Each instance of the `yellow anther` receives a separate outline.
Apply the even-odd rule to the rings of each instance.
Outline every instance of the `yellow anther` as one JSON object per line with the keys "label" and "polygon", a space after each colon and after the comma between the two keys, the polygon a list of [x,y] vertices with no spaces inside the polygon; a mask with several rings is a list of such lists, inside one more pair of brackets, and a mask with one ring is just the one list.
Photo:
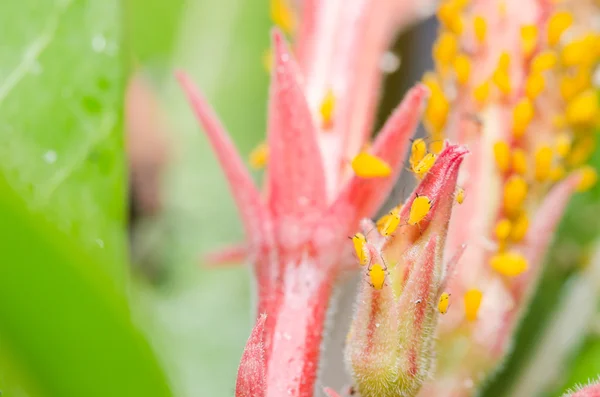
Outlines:
{"label": "yellow anther", "polygon": [[488,81],[485,81],[474,89],[473,94],[474,97],[476,101],[480,104],[482,104],[486,102],[489,96],[490,90],[490,85]]}
{"label": "yellow anther", "polygon": [[564,166],[560,165],[555,165],[550,172],[550,180],[554,182],[557,182],[563,179],[566,174],[566,170],[565,170]]}
{"label": "yellow anther", "polygon": [[382,159],[366,152],[360,152],[352,161],[352,167],[356,175],[362,178],[370,178],[387,177],[391,175],[392,171],[391,167]]}
{"label": "yellow anther", "polygon": [[485,40],[487,32],[487,23],[485,19],[483,17],[478,15],[474,17],[473,22],[474,33],[477,40],[481,43]]}
{"label": "yellow anther", "polygon": [[525,237],[527,233],[529,225],[529,219],[526,212],[522,211],[519,215],[513,222],[510,234],[510,239],[514,242],[518,242],[522,241]]}
{"label": "yellow anther", "polygon": [[437,156],[432,153],[428,153],[423,158],[416,166],[411,169],[419,179],[422,179],[433,166],[436,160]]}
{"label": "yellow anther", "polygon": [[352,238],[352,240],[357,258],[362,266],[366,265],[368,258],[368,256],[365,248],[366,240],[365,236],[361,233],[356,233]]}
{"label": "yellow anther", "polygon": [[526,175],[528,169],[528,165],[527,154],[524,149],[519,148],[515,148],[512,152],[512,168],[515,173],[522,176]]}
{"label": "yellow anther", "polygon": [[265,167],[268,161],[269,154],[269,150],[267,142],[262,142],[250,153],[249,158],[249,163],[252,168],[257,169],[261,169]]}
{"label": "yellow anther", "polygon": [[597,121],[600,109],[597,93],[593,89],[589,89],[578,95],[567,105],[566,112],[566,120],[572,125],[590,125]]}
{"label": "yellow anther", "polygon": [[596,171],[593,167],[589,166],[583,166],[577,171],[580,176],[580,180],[577,186],[577,190],[581,192],[586,191],[593,187],[597,183],[598,175]]}
{"label": "yellow anther", "polygon": [[478,313],[482,298],[482,292],[478,289],[470,289],[465,293],[464,298],[464,302],[465,316],[468,321],[474,321],[477,319]]}
{"label": "yellow anther", "polygon": [[588,67],[579,67],[574,73],[563,75],[560,81],[560,91],[563,99],[568,102],[585,90],[591,87],[592,83],[592,73]]}
{"label": "yellow anther", "polygon": [[509,53],[505,51],[503,51],[500,55],[497,66],[497,69],[503,71],[508,72],[510,67],[511,58]]}
{"label": "yellow anther", "polygon": [[538,181],[544,181],[549,178],[553,160],[553,151],[551,147],[547,145],[543,145],[536,150],[535,155],[535,179]]}
{"label": "yellow anther", "polygon": [[469,80],[471,68],[471,63],[470,59],[467,55],[463,54],[459,54],[454,60],[454,68],[457,82],[460,84],[466,84]]}
{"label": "yellow anther", "polygon": [[416,167],[419,162],[424,158],[427,153],[427,147],[426,143],[423,139],[419,138],[412,142],[411,151],[409,161],[412,168]]}
{"label": "yellow anther", "polygon": [[505,241],[509,237],[511,230],[512,225],[510,220],[505,218],[499,220],[496,225],[494,230],[496,238],[500,241]]}
{"label": "yellow anther", "polygon": [[284,32],[288,34],[292,34],[295,30],[297,23],[296,16],[290,5],[287,0],[270,0],[270,8],[271,18],[274,24],[280,27]]}
{"label": "yellow anther", "polygon": [[383,287],[385,282],[386,272],[382,266],[378,264],[375,264],[370,267],[368,271],[370,279],[371,285],[374,289],[381,290]]}
{"label": "yellow anther", "polygon": [[563,116],[565,115],[557,114],[552,117],[552,118],[551,122],[553,127],[559,130],[565,129],[567,127],[566,118]]}
{"label": "yellow anther", "polygon": [[431,208],[431,203],[430,199],[426,196],[417,196],[413,201],[410,211],[408,222],[408,224],[412,225],[416,225],[420,222],[428,215]]}
{"label": "yellow anther", "polygon": [[450,294],[446,292],[443,292],[440,296],[438,304],[438,311],[442,314],[446,314],[448,310],[450,302]]}
{"label": "yellow anther", "polygon": [[456,2],[449,1],[441,5],[440,6],[437,13],[438,18],[442,24],[446,28],[453,33],[459,35],[463,32],[463,19],[460,13],[461,9],[461,5]]}
{"label": "yellow anther", "polygon": [[556,138],[555,145],[555,149],[558,156],[562,158],[566,157],[570,151],[572,142],[571,137],[568,133],[558,133],[558,135]]}
{"label": "yellow anther", "polygon": [[272,47],[264,51],[262,59],[263,65],[266,71],[270,73],[273,67],[274,61],[273,52]]}
{"label": "yellow anther", "polygon": [[382,224],[381,228],[377,228],[382,236],[388,236],[394,233],[398,227],[400,222],[400,217],[399,212],[400,208],[397,207],[388,213],[384,223]]}
{"label": "yellow anther", "polygon": [[530,99],[526,98],[522,98],[515,106],[513,110],[513,135],[517,138],[521,137],[525,132],[527,128],[531,122],[534,116],[534,108],[533,104]]}
{"label": "yellow anther", "polygon": [[453,60],[457,53],[458,49],[458,42],[456,37],[452,32],[445,32],[441,33],[438,39],[434,45],[433,52],[433,58],[437,63],[437,64],[443,68],[451,65]]}
{"label": "yellow anther", "polygon": [[521,274],[527,270],[528,266],[528,262],[526,258],[521,254],[516,252],[505,252],[496,254],[491,258],[490,262],[491,266],[494,270],[502,275],[509,277],[515,277]]}
{"label": "yellow anther", "polygon": [[455,199],[458,204],[462,204],[464,202],[465,196],[465,191],[463,188],[459,187],[457,187],[455,193]]}
{"label": "yellow anther", "polygon": [[545,80],[542,74],[538,73],[532,73],[526,78],[525,88],[525,92],[528,98],[532,100],[538,97],[540,93],[544,90],[545,86]]}
{"label": "yellow anther", "polygon": [[510,214],[514,214],[520,209],[524,202],[526,198],[528,192],[528,188],[527,184],[525,180],[522,176],[512,175],[506,182],[504,186],[503,203],[505,211]]}
{"label": "yellow anther", "polygon": [[594,151],[596,146],[596,140],[594,136],[590,135],[586,135],[577,140],[569,154],[567,159],[568,165],[572,167],[576,167],[581,165],[585,163],[590,158]]}
{"label": "yellow anther", "polygon": [[547,28],[547,38],[549,46],[554,46],[559,42],[561,37],[565,30],[569,28],[573,22],[573,17],[571,13],[563,11],[553,14],[550,18]]}
{"label": "yellow anther", "polygon": [[444,94],[441,90],[431,90],[430,98],[425,111],[425,120],[428,128],[432,129],[431,133],[440,133],[444,128],[450,108],[450,103]]}
{"label": "yellow anther", "polygon": [[592,35],[588,35],[584,37],[570,42],[563,47],[561,54],[561,61],[563,65],[568,67],[577,66],[583,66],[588,67],[593,64],[597,57],[597,49],[594,47],[598,44],[596,38]]}
{"label": "yellow anther", "polygon": [[497,69],[492,76],[492,80],[500,91],[501,92],[506,95],[509,95],[511,92],[511,86],[510,77],[508,72]]}
{"label": "yellow anther", "polygon": [[333,116],[335,108],[336,99],[332,89],[329,89],[326,93],[321,103],[319,110],[321,115],[322,123],[322,129],[330,129],[333,125]]}
{"label": "yellow anther", "polygon": [[555,53],[550,51],[545,51],[536,55],[532,60],[530,68],[532,73],[537,74],[553,68],[557,62],[557,57]]}
{"label": "yellow anther", "polygon": [[495,161],[498,168],[502,173],[508,171],[510,164],[510,147],[505,141],[499,141],[494,144],[493,149]]}
{"label": "yellow anther", "polygon": [[529,57],[533,52],[537,46],[538,36],[538,29],[536,25],[523,25],[520,30],[521,40],[521,48],[525,57]]}

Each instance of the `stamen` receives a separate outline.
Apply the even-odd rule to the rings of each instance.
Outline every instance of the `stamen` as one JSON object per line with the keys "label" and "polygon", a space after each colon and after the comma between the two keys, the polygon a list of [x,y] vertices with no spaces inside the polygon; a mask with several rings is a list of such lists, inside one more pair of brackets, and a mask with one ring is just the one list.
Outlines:
{"label": "stamen", "polygon": [[487,30],[487,23],[485,19],[481,16],[475,16],[473,20],[473,23],[475,36],[480,43],[482,43],[485,41]]}
{"label": "stamen", "polygon": [[544,90],[545,86],[545,80],[542,74],[538,73],[531,73],[527,78],[525,85],[525,92],[528,98],[532,100],[538,97],[540,93]]}
{"label": "stamen", "polygon": [[534,116],[534,107],[531,101],[527,98],[522,98],[515,106],[513,110],[513,135],[517,138],[522,137],[532,120]]}
{"label": "stamen", "polygon": [[566,120],[572,125],[592,125],[597,119],[599,114],[600,108],[598,101],[598,96],[594,89],[589,89],[580,94],[576,97],[567,105],[566,112]]}
{"label": "stamen", "polygon": [[526,175],[528,171],[528,167],[527,154],[523,149],[519,148],[515,148],[512,153],[512,168],[514,172],[522,176]]}
{"label": "stamen", "polygon": [[535,179],[539,181],[545,181],[549,176],[552,164],[553,158],[553,152],[551,146],[544,145],[537,149],[535,156]]}
{"label": "stamen", "polygon": [[454,61],[454,68],[456,76],[456,79],[459,84],[466,84],[469,80],[471,68],[471,63],[470,59],[467,55],[463,54],[459,54]]}
{"label": "stamen", "polygon": [[504,193],[503,202],[504,208],[507,213],[512,214],[516,213],[520,209],[526,198],[528,191],[528,187],[526,182],[524,178],[517,175],[512,175],[507,181],[504,187]]}
{"label": "stamen", "polygon": [[274,24],[278,26],[287,34],[293,34],[296,28],[297,23],[296,16],[294,12],[291,8],[287,0],[270,0],[270,6],[271,18]]}
{"label": "stamen", "polygon": [[532,73],[537,74],[553,68],[557,62],[557,58],[556,54],[550,51],[545,51],[536,55],[532,60],[530,68]]}
{"label": "stamen", "polygon": [[510,239],[514,242],[519,242],[523,240],[527,233],[529,225],[529,219],[526,212],[522,211],[519,215],[513,222],[510,234]]}
{"label": "stamen", "polygon": [[499,141],[494,144],[493,148],[494,156],[498,169],[502,172],[508,171],[510,164],[510,149],[507,143],[503,141]]}
{"label": "stamen", "polygon": [[536,25],[523,25],[520,30],[521,38],[521,48],[525,57],[529,57],[532,54],[536,47],[538,39],[538,29]]}
{"label": "stamen", "polygon": [[455,35],[449,32],[442,32],[434,45],[433,52],[433,58],[440,67],[444,68],[451,65],[457,53],[459,47],[457,39]]}
{"label": "stamen", "polygon": [[490,92],[490,86],[489,81],[485,81],[474,89],[473,94],[475,99],[480,105],[484,104],[487,100],[489,96]]}
{"label": "stamen", "polygon": [[374,178],[387,177],[391,175],[392,171],[391,167],[382,159],[366,152],[360,152],[352,161],[352,167],[356,175],[362,178]]}
{"label": "stamen", "polygon": [[566,133],[561,133],[556,137],[555,150],[559,157],[563,158],[567,156],[571,148],[572,141],[570,135]]}
{"label": "stamen", "polygon": [[547,38],[549,46],[554,46],[559,42],[561,37],[565,30],[569,28],[573,22],[573,17],[571,13],[563,11],[556,13],[550,17],[548,24],[547,31]]}
{"label": "stamen", "polygon": [[482,298],[482,292],[478,289],[471,289],[466,292],[464,296],[464,302],[465,316],[468,321],[474,321],[478,318],[478,313]]}
{"label": "stamen", "polygon": [[325,95],[321,103],[319,111],[321,115],[322,121],[322,128],[325,130],[331,129],[333,125],[333,115],[335,108],[336,99],[332,89],[329,89]]}
{"label": "stamen", "polygon": [[593,187],[597,183],[598,175],[596,171],[593,167],[589,166],[582,166],[578,171],[580,175],[580,180],[576,189],[581,192],[586,191]]}
{"label": "stamen", "polygon": [[500,220],[499,220],[497,224],[496,223],[495,232],[496,238],[500,241],[505,241],[509,237],[511,230],[512,225],[509,219],[504,218]]}
{"label": "stamen", "polygon": [[528,267],[528,263],[526,258],[522,254],[515,252],[507,252],[503,253],[499,253],[493,256],[490,261],[491,267],[497,272],[502,275],[509,277],[515,277],[521,274],[526,271]]}

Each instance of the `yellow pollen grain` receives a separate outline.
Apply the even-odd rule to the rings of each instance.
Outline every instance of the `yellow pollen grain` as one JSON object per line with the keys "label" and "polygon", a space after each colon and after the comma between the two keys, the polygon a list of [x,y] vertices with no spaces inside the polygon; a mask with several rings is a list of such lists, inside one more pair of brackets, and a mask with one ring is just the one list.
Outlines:
{"label": "yellow pollen grain", "polygon": [[422,221],[429,213],[431,208],[431,203],[430,199],[426,196],[419,196],[414,199],[410,210],[408,222],[409,225],[415,225]]}
{"label": "yellow pollen grain", "polygon": [[567,67],[580,66],[588,67],[593,64],[597,57],[596,48],[597,41],[593,35],[588,35],[570,42],[563,47],[561,53],[561,61],[563,65]]}
{"label": "yellow pollen grain", "polygon": [[457,83],[465,85],[468,81],[470,76],[471,68],[471,63],[470,59],[467,55],[463,54],[458,54],[454,61],[454,69],[456,77]]}
{"label": "yellow pollen grain", "polygon": [[571,102],[567,104],[566,115],[567,122],[577,126],[594,124],[598,117],[600,108],[598,101],[598,96],[594,89],[588,89],[575,97]]}
{"label": "yellow pollen grain", "polygon": [[521,48],[525,57],[529,57],[533,52],[537,45],[539,31],[536,25],[523,25],[520,30],[521,42]]}
{"label": "yellow pollen grain", "polygon": [[436,160],[437,156],[432,153],[428,153],[423,158],[416,166],[411,169],[416,175],[421,180],[433,166]]}
{"label": "yellow pollen grain", "polygon": [[522,98],[515,106],[513,110],[513,135],[517,138],[522,137],[532,120],[534,116],[534,108],[533,104],[530,99],[526,98]]}
{"label": "yellow pollen grain", "polygon": [[261,169],[265,167],[268,161],[269,153],[269,148],[267,142],[262,142],[253,149],[249,156],[249,163],[252,168],[257,169]]}
{"label": "yellow pollen grain", "polygon": [[545,80],[542,74],[538,73],[531,73],[527,78],[525,84],[525,92],[528,98],[532,100],[538,97],[545,87]]}
{"label": "yellow pollen grain", "polygon": [[456,2],[450,1],[441,5],[438,9],[437,15],[439,19],[443,26],[453,33],[458,35],[462,34],[463,30],[463,20],[462,16],[460,12],[462,7]]}
{"label": "yellow pollen grain", "polygon": [[594,151],[596,146],[596,140],[594,136],[590,135],[586,135],[577,140],[574,145],[572,150],[571,150],[567,159],[568,165],[572,167],[576,167],[581,165],[586,162],[590,158]]}
{"label": "yellow pollen grain", "polygon": [[504,276],[511,277],[515,277],[521,274],[527,270],[528,266],[528,262],[526,258],[521,254],[516,252],[505,252],[496,254],[490,259],[490,264],[493,269],[500,274]]}
{"label": "yellow pollen grain", "polygon": [[360,265],[364,266],[367,262],[367,254],[365,248],[366,241],[366,237],[361,233],[356,233],[352,238],[352,240],[356,256],[359,261]]}
{"label": "yellow pollen grain", "polygon": [[477,40],[482,44],[485,40],[487,32],[487,23],[484,17],[478,15],[473,18],[473,23],[474,33]]}
{"label": "yellow pollen grain", "polygon": [[370,267],[368,271],[371,284],[372,287],[377,290],[381,290],[383,287],[385,282],[385,278],[386,274],[384,269],[380,264],[375,264]]}
{"label": "yellow pollen grain", "polygon": [[473,95],[476,101],[480,104],[484,104],[487,100],[489,98],[490,90],[490,86],[489,81],[485,81],[475,88],[473,92]]}
{"label": "yellow pollen grain", "polygon": [[529,219],[526,212],[522,211],[519,215],[513,222],[512,227],[510,233],[510,239],[514,242],[518,242],[522,241],[525,237],[527,233],[529,225]]}
{"label": "yellow pollen grain", "polygon": [[496,237],[499,241],[505,241],[509,237],[511,230],[512,224],[511,226],[511,222],[509,219],[504,218],[500,220],[499,220],[496,225],[494,231],[494,233]]}
{"label": "yellow pollen grain", "polygon": [[394,233],[398,227],[400,222],[400,217],[399,212],[400,208],[396,207],[389,213],[385,221],[380,230],[380,234],[384,236],[388,236]]}
{"label": "yellow pollen grain", "polygon": [[494,158],[499,171],[504,172],[508,171],[510,164],[510,147],[506,142],[502,141],[498,141],[493,145]]}
{"label": "yellow pollen grain", "polygon": [[427,126],[432,134],[437,134],[442,131],[446,123],[450,108],[450,103],[438,83],[432,80],[425,80],[427,85],[430,89],[430,98],[427,104],[424,117]]}
{"label": "yellow pollen grain", "polygon": [[479,308],[481,304],[482,296],[482,292],[478,289],[470,289],[465,293],[464,298],[464,304],[465,316],[468,321],[473,321],[477,320]]}
{"label": "yellow pollen grain", "polygon": [[526,198],[528,192],[528,188],[527,183],[523,177],[516,175],[512,175],[506,182],[504,186],[503,200],[503,204],[504,208],[507,213],[512,214],[516,213],[522,206]]}
{"label": "yellow pollen grain", "polygon": [[497,69],[507,72],[509,72],[508,71],[510,67],[511,58],[509,53],[505,51],[503,51],[500,55],[497,66]]}
{"label": "yellow pollen grain", "polygon": [[296,16],[290,5],[287,0],[270,0],[270,10],[271,18],[274,24],[278,26],[287,34],[291,34],[295,31],[297,23]]}
{"label": "yellow pollen grain", "polygon": [[523,176],[527,174],[528,170],[528,164],[527,155],[526,151],[520,148],[515,148],[512,152],[512,170],[517,174]]}
{"label": "yellow pollen grain", "polygon": [[362,178],[372,178],[387,177],[391,175],[392,169],[384,160],[374,155],[364,152],[360,152],[352,161],[352,167],[356,175]]}
{"label": "yellow pollen grain", "polygon": [[458,186],[456,189],[455,194],[455,199],[456,201],[459,205],[463,203],[465,198],[465,190],[462,188]]}
{"label": "yellow pollen grain", "polygon": [[538,181],[544,181],[548,179],[550,174],[551,169],[553,160],[553,151],[551,147],[547,145],[543,145],[536,150],[535,155],[535,179]]}
{"label": "yellow pollen grain", "polygon": [[532,59],[530,67],[531,73],[537,74],[552,69],[556,65],[557,61],[557,57],[555,53],[550,51],[545,51],[538,54]]}
{"label": "yellow pollen grain", "polygon": [[549,45],[552,46],[558,44],[563,33],[572,25],[573,21],[573,17],[571,13],[565,11],[561,11],[552,15],[548,23],[547,30],[547,40]]}
{"label": "yellow pollen grain", "polygon": [[577,190],[581,192],[586,191],[592,188],[596,184],[598,179],[598,175],[596,171],[593,167],[589,166],[583,166],[577,171],[580,176],[580,180],[577,186]]}
{"label": "yellow pollen grain", "polygon": [[411,151],[409,161],[412,169],[418,164],[424,158],[427,153],[427,147],[426,142],[420,138],[413,141],[411,147]]}
{"label": "yellow pollen grain", "polygon": [[444,314],[446,314],[448,310],[450,302],[450,294],[446,292],[443,292],[440,296],[438,303],[438,309],[439,313]]}
{"label": "yellow pollen grain", "polygon": [[557,182],[563,179],[566,174],[566,171],[564,166],[560,165],[555,165],[550,172],[550,180],[554,182]]}
{"label": "yellow pollen grain", "polygon": [[586,67],[580,67],[572,73],[563,75],[560,79],[559,84],[560,92],[563,99],[568,102],[585,90],[591,87],[592,83],[592,73],[590,69]]}
{"label": "yellow pollen grain", "polygon": [[556,138],[555,144],[555,148],[556,152],[559,157],[563,158],[567,156],[571,148],[572,140],[569,134],[564,132],[558,134]]}
{"label": "yellow pollen grain", "polygon": [[508,72],[498,69],[493,73],[492,80],[496,86],[503,94],[508,95],[511,93],[511,86],[510,77]]}
{"label": "yellow pollen grain", "polygon": [[433,57],[437,64],[443,68],[451,65],[458,51],[458,41],[455,35],[450,32],[446,31],[441,33],[438,39],[434,45],[433,52]]}
{"label": "yellow pollen grain", "polygon": [[325,130],[331,129],[333,126],[333,116],[335,108],[336,99],[332,89],[328,89],[321,103],[319,110],[321,116],[322,124],[322,128]]}

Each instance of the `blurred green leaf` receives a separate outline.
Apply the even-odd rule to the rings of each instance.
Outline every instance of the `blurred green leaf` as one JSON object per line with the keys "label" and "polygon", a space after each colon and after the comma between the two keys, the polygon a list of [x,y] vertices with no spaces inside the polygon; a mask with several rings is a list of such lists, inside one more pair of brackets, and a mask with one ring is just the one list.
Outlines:
{"label": "blurred green leaf", "polygon": [[72,237],[110,270],[120,284],[124,281],[126,250],[124,228],[125,192],[124,154],[121,124],[123,81],[123,61],[120,56],[120,4],[118,0],[22,0],[3,2],[0,23],[3,38],[0,52],[0,168],[10,184],[26,201],[30,208],[45,214],[47,218]]}
{"label": "blurred green leaf", "polygon": [[135,397],[167,397],[172,395],[162,371],[148,344],[133,324],[124,293],[116,290],[110,277],[96,261],[69,237],[44,220],[42,215],[31,212],[25,203],[8,187],[4,178],[0,175],[0,214],[2,234],[0,241],[0,319],[0,337],[3,353],[9,352],[13,363],[19,367],[23,379],[27,378],[29,385],[18,385],[33,395],[49,397],[103,397],[108,395]]}
{"label": "blurred green leaf", "polygon": [[[161,342],[168,363],[172,363],[172,376],[181,387],[181,396],[199,396],[225,397],[233,394],[236,373],[244,344],[249,334],[252,320],[249,277],[246,268],[202,269],[201,255],[229,243],[243,240],[243,233],[226,182],[206,139],[180,89],[172,78],[162,88],[162,99],[171,122],[170,127],[172,162],[165,178],[165,207],[163,215],[149,235],[152,249],[142,260],[157,261],[165,276],[159,289],[144,288],[144,295],[158,332],[152,336]],[[192,75],[224,123],[243,157],[265,136],[268,73],[263,69],[263,55],[269,44],[268,1],[250,2],[242,0],[199,0],[186,2],[181,32],[172,63]]]}

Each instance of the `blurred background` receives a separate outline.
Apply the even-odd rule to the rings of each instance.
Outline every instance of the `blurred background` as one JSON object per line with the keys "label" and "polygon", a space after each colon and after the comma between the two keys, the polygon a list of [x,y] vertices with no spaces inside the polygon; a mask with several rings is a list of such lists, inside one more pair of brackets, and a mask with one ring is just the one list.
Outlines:
{"label": "blurred background", "polygon": [[[244,157],[264,138],[268,76],[265,63],[271,25],[268,0],[5,0],[0,7],[0,24],[4,31],[0,41],[0,155],[3,175],[0,184],[0,366],[0,388],[3,396],[52,396],[139,395],[120,391],[123,386],[139,383],[144,396],[233,396],[237,366],[252,323],[252,285],[247,269],[242,266],[206,268],[202,255],[243,239],[235,208],[219,168],[172,74],[182,68],[192,76],[212,104]],[[508,386],[520,377],[535,351],[543,324],[550,324],[561,303],[592,259],[598,230],[597,219],[600,194],[597,188],[575,199],[561,228],[544,280],[519,336],[518,351],[485,395],[507,395]],[[430,51],[437,27],[432,18],[401,35],[392,50],[400,64],[387,75],[379,113],[382,121],[408,88],[431,66]],[[600,348],[597,313],[590,313],[589,320],[577,325],[577,332],[566,335],[564,357],[570,368],[551,382],[548,395],[558,395],[567,387],[600,374]],[[597,301],[598,285],[584,299]],[[596,153],[591,162],[600,164],[600,156]],[[402,192],[404,179],[396,190]]]}

